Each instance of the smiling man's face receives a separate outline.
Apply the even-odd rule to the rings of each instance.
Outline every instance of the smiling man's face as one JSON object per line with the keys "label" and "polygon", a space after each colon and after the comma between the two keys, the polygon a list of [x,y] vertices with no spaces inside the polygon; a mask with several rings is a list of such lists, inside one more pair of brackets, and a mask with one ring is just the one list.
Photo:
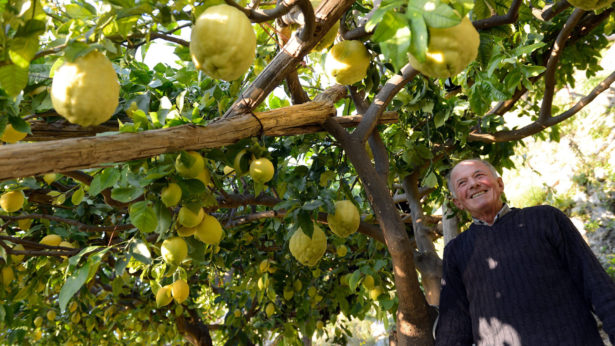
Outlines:
{"label": "smiling man's face", "polygon": [[455,166],[450,176],[455,192],[455,196],[452,200],[459,209],[466,210],[475,218],[491,223],[503,205],[501,198],[504,186],[501,178],[494,176],[490,169],[483,162],[471,160],[461,162]]}

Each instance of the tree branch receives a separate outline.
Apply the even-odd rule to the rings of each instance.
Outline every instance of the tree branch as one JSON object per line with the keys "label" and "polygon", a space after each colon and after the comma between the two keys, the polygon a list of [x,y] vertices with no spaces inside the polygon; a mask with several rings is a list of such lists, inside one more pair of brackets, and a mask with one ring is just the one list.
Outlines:
{"label": "tree branch", "polygon": [[352,136],[357,138],[361,143],[365,143],[365,142],[374,130],[378,122],[379,118],[393,98],[405,85],[417,75],[420,74],[409,64],[408,64],[401,68],[401,74],[397,74],[390,79],[380,90],[367,110],[364,116],[364,120],[358,125],[357,129],[353,132]]}
{"label": "tree branch", "polygon": [[473,22],[474,27],[478,30],[482,30],[506,24],[510,24],[514,23],[518,20],[519,12],[520,7],[522,3],[522,0],[513,0],[513,1],[506,15],[500,15],[494,16]]}
{"label": "tree branch", "polygon": [[584,15],[585,11],[580,9],[575,9],[562,28],[552,48],[550,56],[547,62],[544,78],[545,82],[545,90],[542,102],[538,122],[544,122],[551,117],[552,106],[555,86],[555,74],[561,53],[562,53],[570,34],[576,25]]}
{"label": "tree branch", "polygon": [[0,219],[2,219],[8,222],[12,222],[17,220],[28,219],[45,219],[62,223],[70,225],[76,227],[78,230],[86,232],[97,232],[118,231],[122,231],[135,228],[132,224],[126,224],[114,226],[102,226],[88,225],[75,220],[59,217],[54,215],[40,214],[25,214],[17,216],[0,215]]}
{"label": "tree branch", "polygon": [[561,0],[556,3],[546,6],[542,10],[538,9],[532,10],[533,15],[537,18],[546,21],[550,20],[558,14],[562,12],[568,8],[572,6],[569,4],[567,0]]}
{"label": "tree branch", "polygon": [[500,142],[506,142],[521,139],[539,132],[549,127],[559,123],[569,118],[578,112],[590,103],[601,93],[610,87],[615,81],[615,71],[601,82],[586,96],[581,99],[572,107],[566,111],[554,117],[549,118],[544,121],[538,120],[520,129],[514,130],[499,131],[493,134],[483,134],[476,131],[471,132],[468,137],[468,141],[477,141],[489,143]]}

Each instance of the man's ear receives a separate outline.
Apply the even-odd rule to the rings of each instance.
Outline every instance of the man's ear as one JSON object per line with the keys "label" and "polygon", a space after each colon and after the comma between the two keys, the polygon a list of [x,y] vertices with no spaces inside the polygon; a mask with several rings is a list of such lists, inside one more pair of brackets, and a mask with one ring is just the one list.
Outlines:
{"label": "man's ear", "polygon": [[503,179],[500,177],[497,178],[497,183],[500,189],[500,192],[503,192],[504,190],[504,186]]}

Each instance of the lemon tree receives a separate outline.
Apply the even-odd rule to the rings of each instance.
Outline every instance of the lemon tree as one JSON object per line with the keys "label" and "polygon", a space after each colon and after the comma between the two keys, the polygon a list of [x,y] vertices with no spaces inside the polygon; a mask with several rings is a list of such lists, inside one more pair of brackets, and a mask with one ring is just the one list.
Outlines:
{"label": "lemon tree", "polygon": [[[595,15],[564,6],[553,12],[541,3],[498,3],[418,0],[410,2],[329,1],[311,6],[320,13],[314,19],[305,3],[137,2],[9,1],[2,7],[3,53],[0,57],[0,133],[5,133],[1,144],[0,187],[0,201],[0,281],[0,340],[7,344],[77,345],[82,344],[182,344],[187,342],[238,345],[274,342],[292,345],[311,339],[313,344],[360,344],[350,321],[378,321],[389,330],[409,325],[416,335],[397,334],[397,344],[430,344],[433,321],[428,319],[439,282],[442,217],[448,194],[444,177],[458,158],[484,157],[500,168],[512,168],[519,138],[563,139],[585,113],[589,100],[612,89],[610,69],[598,66],[613,36],[612,3],[599,1],[575,5],[581,8],[600,8]],[[561,88],[589,96],[573,107],[548,100]],[[597,170],[588,166],[587,181],[600,181],[592,172],[611,171],[606,156]],[[418,266],[406,255],[418,252],[428,265]],[[532,125],[525,127],[509,123],[511,113]],[[612,127],[605,121],[592,135],[603,136]],[[565,126],[557,126],[561,114],[570,115]],[[458,212],[460,228],[470,219]],[[574,105],[584,96],[570,93]],[[417,292],[411,302],[403,292]],[[407,317],[425,316],[420,322]]]}

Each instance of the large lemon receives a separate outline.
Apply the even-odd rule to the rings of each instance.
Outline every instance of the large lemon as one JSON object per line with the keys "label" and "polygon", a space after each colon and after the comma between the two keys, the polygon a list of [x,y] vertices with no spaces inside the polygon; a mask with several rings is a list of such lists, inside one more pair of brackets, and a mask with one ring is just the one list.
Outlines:
{"label": "large lemon", "polygon": [[255,182],[261,183],[265,183],[269,181],[273,178],[275,171],[274,167],[271,161],[266,158],[260,158],[254,160],[250,163],[249,172],[250,175]]}
{"label": "large lemon", "polygon": [[26,137],[27,133],[18,131],[14,129],[14,128],[11,124],[7,124],[3,133],[0,139],[4,142],[9,143],[15,143],[21,140]]}
{"label": "large lemon", "polygon": [[178,237],[174,237],[164,240],[161,246],[161,252],[164,262],[171,264],[178,265],[186,258],[188,251],[187,244],[182,238]]}
{"label": "large lemon", "polygon": [[42,238],[40,242],[38,243],[51,246],[57,246],[62,242],[62,238],[58,235],[54,234],[49,234]]}
{"label": "large lemon", "polygon": [[[11,256],[13,263],[21,263],[25,255],[19,254],[20,255],[14,254],[16,255],[11,255]],[[25,251],[25,249],[23,245],[21,244],[17,244],[11,249],[19,251]]]}
{"label": "large lemon", "polygon": [[319,226],[315,225],[311,239],[304,233],[301,228],[298,228],[291,237],[289,244],[290,252],[297,261],[306,266],[315,266],[322,257],[326,251],[327,243],[327,239],[325,234]]}
{"label": "large lemon", "polygon": [[199,16],[194,25],[191,33],[190,50],[193,62],[197,68],[203,71],[212,78],[230,81],[234,80],[246,73],[255,59],[256,37],[250,21],[243,12],[229,5],[221,4],[208,8]]}
{"label": "large lemon", "polygon": [[186,300],[189,294],[189,286],[185,280],[181,279],[174,281],[171,287],[172,295],[174,300],[179,304],[180,304]]}
{"label": "large lemon", "polygon": [[14,273],[11,267],[7,266],[4,266],[1,271],[1,276],[3,285],[7,288],[10,284],[15,278]]}
{"label": "large lemon", "polygon": [[196,213],[192,210],[186,206],[182,206],[179,211],[178,216],[178,220],[181,225],[185,227],[191,228],[196,226],[200,224],[204,217],[205,213],[201,207]]}
{"label": "large lemon", "polygon": [[170,183],[160,191],[161,200],[166,207],[172,207],[177,205],[181,199],[182,195],[182,191],[179,185],[175,183]]}
{"label": "large lemon", "polygon": [[327,74],[335,79],[337,83],[345,85],[351,85],[365,78],[370,61],[370,56],[368,51],[361,41],[355,40],[345,40],[334,45],[328,53],[325,63],[325,70]]}
{"label": "large lemon", "polygon": [[446,28],[429,28],[429,41],[428,48],[424,62],[419,62],[413,55],[409,54],[409,61],[412,66],[426,76],[434,78],[447,78],[458,74],[464,69],[476,58],[480,41],[479,34],[468,17],[464,17],[458,25]]}
{"label": "large lemon", "polygon": [[327,214],[327,220],[329,227],[333,233],[343,238],[347,237],[357,231],[360,223],[360,215],[358,210],[352,202],[348,200],[344,200],[335,202],[335,210],[334,214]]}
{"label": "large lemon", "polygon": [[20,229],[25,231],[29,230],[32,224],[33,220],[34,219],[19,219],[17,222]]}
{"label": "large lemon", "polygon": [[205,169],[205,165],[203,157],[199,153],[195,151],[188,151],[187,153],[191,158],[191,165],[186,165],[186,163],[181,159],[181,155],[178,155],[175,162],[175,168],[178,174],[186,178],[195,178]]}
{"label": "large lemon", "polygon": [[118,105],[120,86],[116,73],[110,60],[99,51],[94,51],[78,58],[73,62],[65,62],[54,74],[51,90],[51,101],[56,111],[72,123],[78,124],[85,127],[101,124],[111,117]]}
{"label": "large lemon", "polygon": [[25,196],[21,190],[13,190],[15,191],[6,192],[0,196],[0,207],[7,212],[13,212],[17,211],[21,209],[23,205],[25,200]]}
{"label": "large lemon", "polygon": [[221,225],[217,219],[211,215],[205,214],[201,223],[196,227],[196,231],[194,235],[197,239],[204,243],[212,245],[217,245],[222,240],[223,230]]}
{"label": "large lemon", "polygon": [[156,306],[159,307],[165,306],[169,304],[173,299],[172,294],[172,289],[171,285],[167,285],[160,288],[156,294]]}
{"label": "large lemon", "polygon": [[581,9],[588,11],[604,8],[609,6],[615,0],[568,0],[569,3],[574,6]]}

